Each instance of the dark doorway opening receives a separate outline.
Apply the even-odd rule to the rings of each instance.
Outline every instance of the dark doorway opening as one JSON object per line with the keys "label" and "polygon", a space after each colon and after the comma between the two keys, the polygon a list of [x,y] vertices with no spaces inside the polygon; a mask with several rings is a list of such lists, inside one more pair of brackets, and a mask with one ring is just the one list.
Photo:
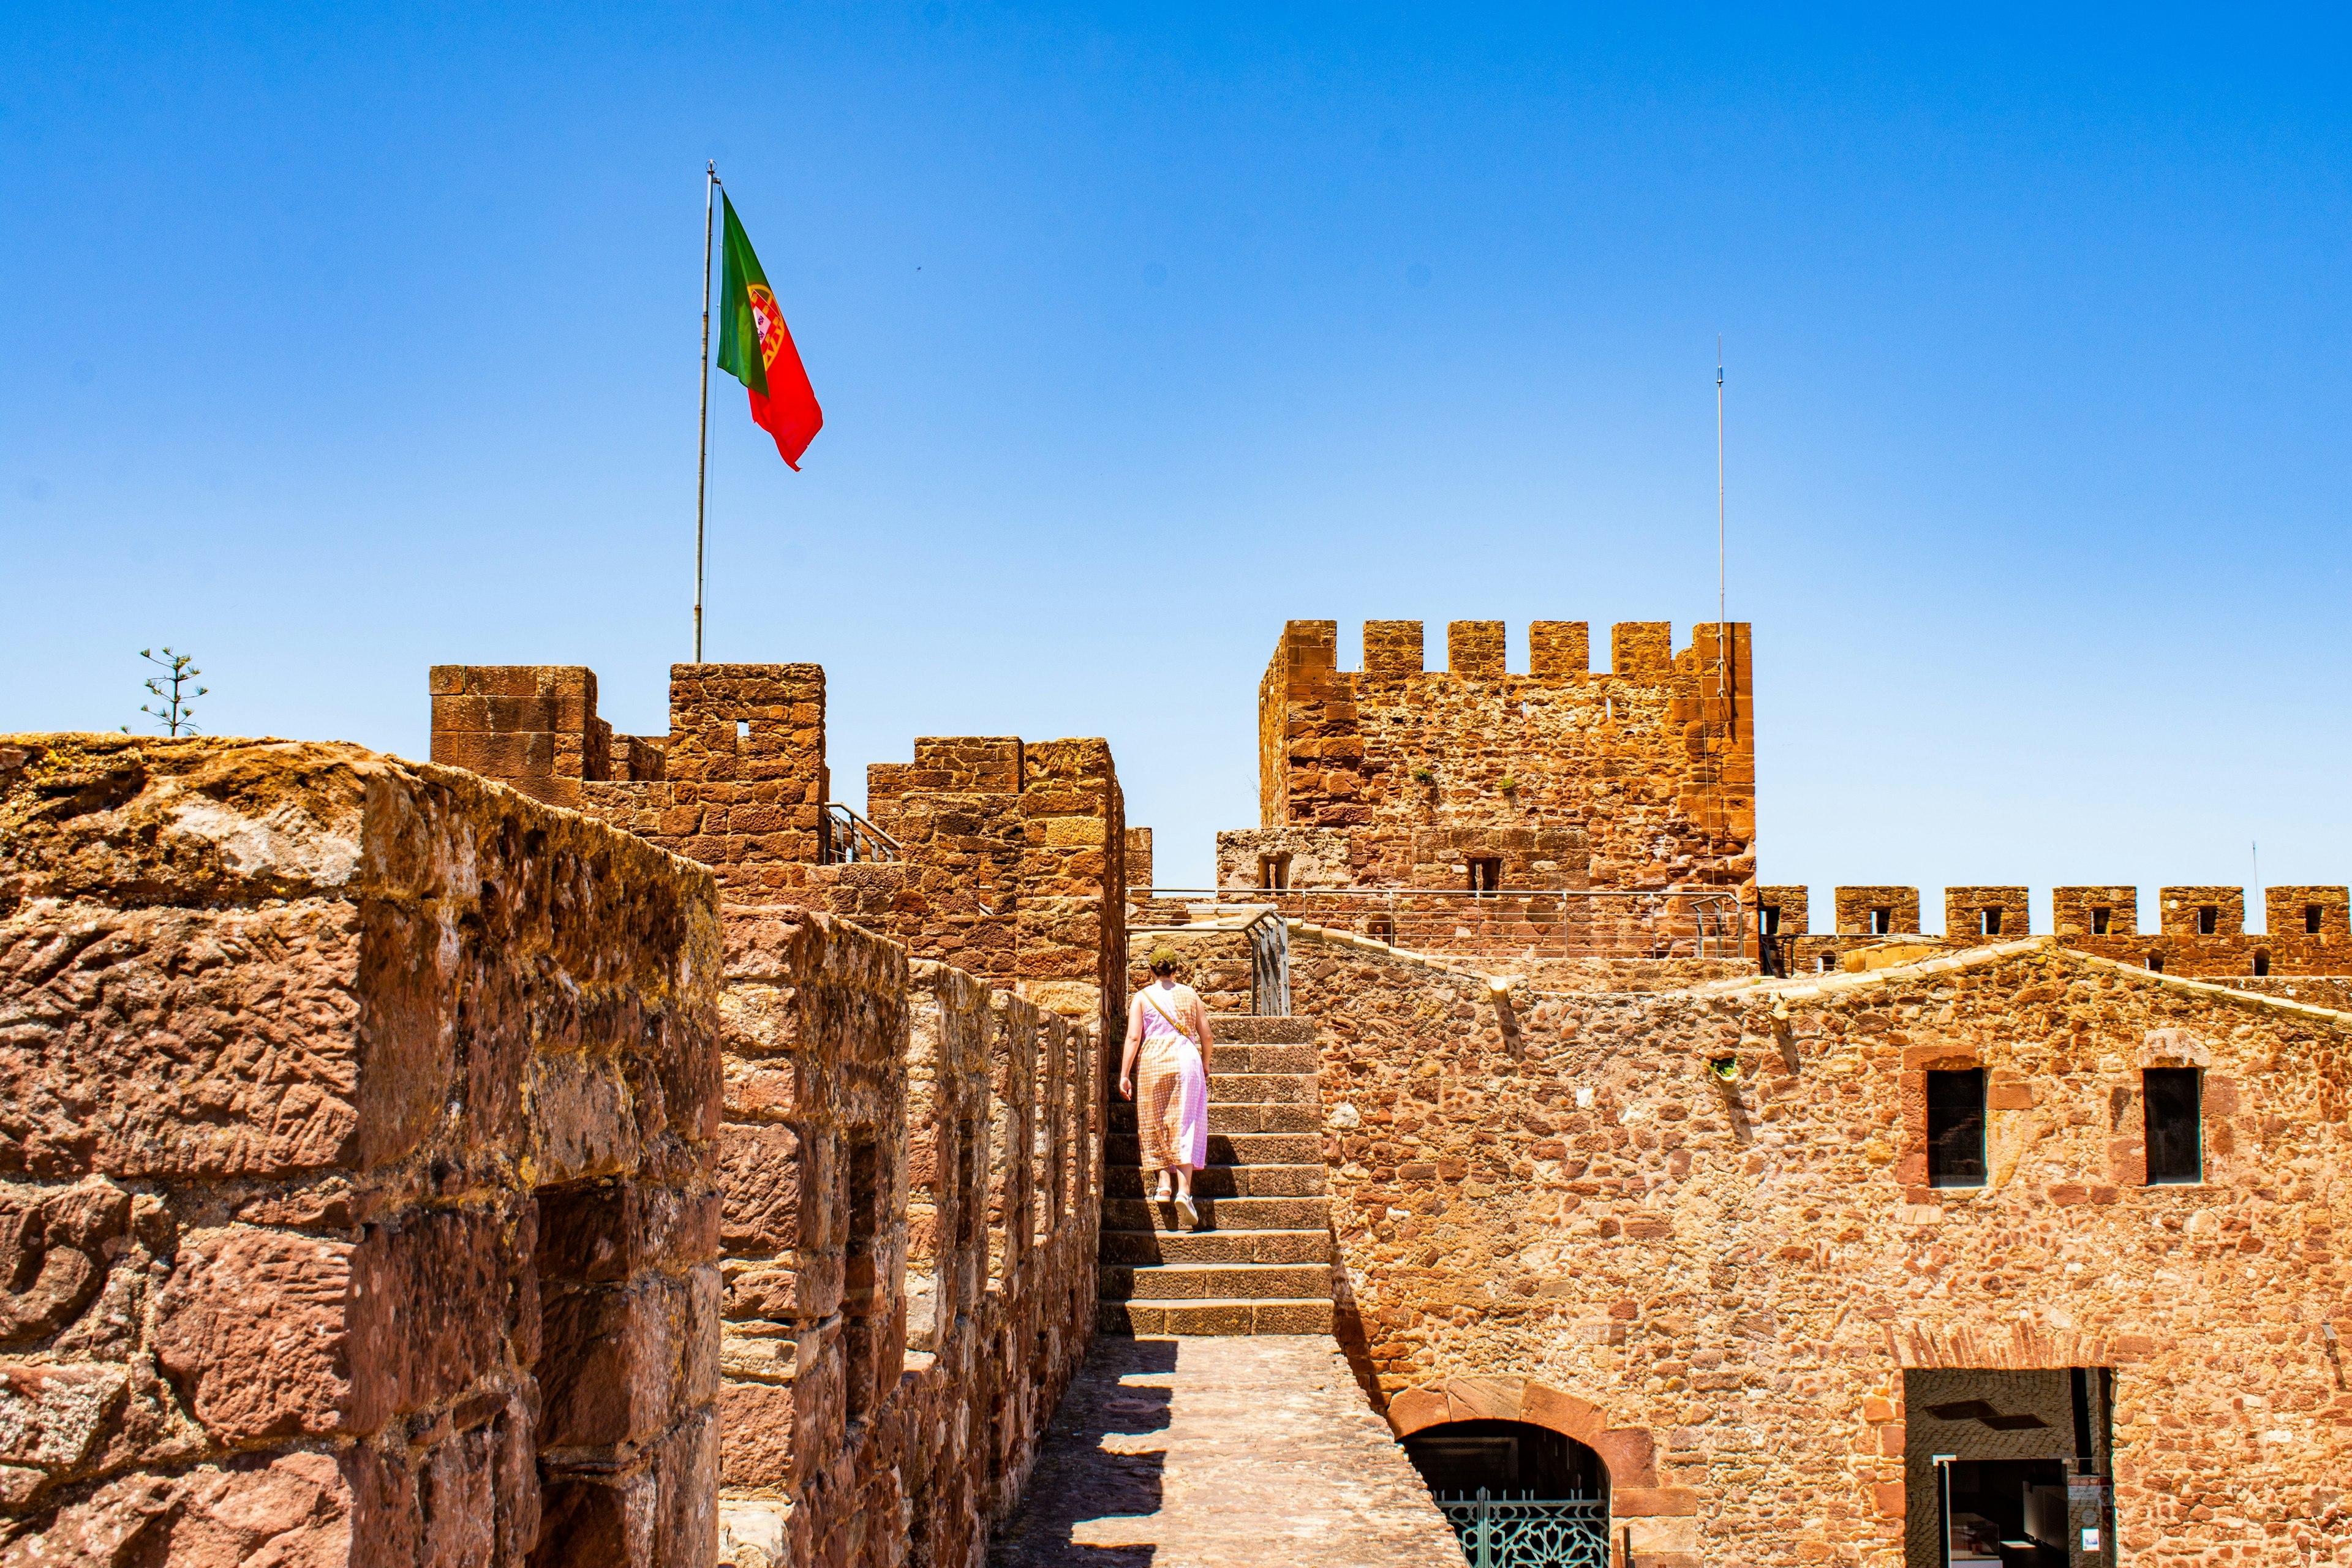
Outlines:
{"label": "dark doorway opening", "polygon": [[2111,1483],[2113,1374],[2104,1368],[1912,1369],[1902,1373],[1906,1479],[1905,1563],[1907,1568],[2112,1568],[2117,1561]]}
{"label": "dark doorway opening", "polygon": [[1426,1427],[1402,1439],[1406,1452],[1455,1531],[1467,1563],[1527,1564],[1535,1568],[1607,1568],[1609,1547],[1609,1475],[1597,1452],[1564,1435],[1533,1424],[1499,1420],[1475,1420]]}
{"label": "dark doorway opening", "polygon": [[1948,1465],[1950,1562],[1957,1566],[1980,1561],[2008,1568],[2070,1568],[2071,1559],[2065,1545],[2066,1464],[2058,1460],[1954,1460]]}

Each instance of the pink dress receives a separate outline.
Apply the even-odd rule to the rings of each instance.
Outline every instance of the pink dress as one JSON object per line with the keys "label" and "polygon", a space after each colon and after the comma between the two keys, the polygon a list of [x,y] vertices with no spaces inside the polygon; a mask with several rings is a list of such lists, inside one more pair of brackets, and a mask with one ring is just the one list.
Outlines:
{"label": "pink dress", "polygon": [[1160,1012],[1182,1020],[1197,1006],[1197,999],[1185,986],[1164,990],[1155,983],[1149,988],[1140,1007],[1144,1034],[1138,1059],[1136,1099],[1141,1163],[1146,1173],[1182,1165],[1197,1170],[1207,1164],[1206,1078],[1196,1043]]}

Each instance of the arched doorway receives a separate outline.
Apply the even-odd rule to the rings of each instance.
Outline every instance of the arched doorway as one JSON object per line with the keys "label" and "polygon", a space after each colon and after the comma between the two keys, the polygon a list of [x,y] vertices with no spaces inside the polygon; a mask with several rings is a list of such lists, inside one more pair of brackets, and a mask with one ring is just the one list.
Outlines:
{"label": "arched doorway", "polygon": [[1609,1568],[1609,1473],[1594,1449],[1550,1427],[1507,1419],[1468,1419],[1425,1426],[1402,1437],[1403,1447],[1454,1529],[1470,1568]]}

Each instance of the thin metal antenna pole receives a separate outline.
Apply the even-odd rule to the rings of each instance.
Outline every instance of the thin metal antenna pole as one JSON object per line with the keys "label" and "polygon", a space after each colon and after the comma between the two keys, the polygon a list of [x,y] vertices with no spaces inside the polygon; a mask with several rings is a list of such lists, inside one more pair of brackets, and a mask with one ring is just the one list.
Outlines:
{"label": "thin metal antenna pole", "polygon": [[701,351],[698,370],[700,406],[698,427],[693,660],[699,665],[703,657],[703,613],[707,473],[711,251],[714,197],[716,186],[715,160],[706,163],[706,214],[702,286]]}
{"label": "thin metal antenna pole", "polygon": [[[1729,635],[1726,580],[1725,523],[1726,512],[1724,385],[1722,334],[1718,334],[1717,392],[1718,479],[1718,606],[1717,649],[1718,704],[1722,723],[1720,747],[1727,752],[1736,731],[1736,718],[1730,713],[1727,666]],[[1715,762],[1717,820],[1708,835],[1710,884],[1720,886],[1717,866],[1718,835],[1727,835],[1730,821],[1725,802],[1724,775],[1727,756],[1718,755]],[[1741,949],[1746,949],[1745,932],[1738,937]]]}
{"label": "thin metal antenna pole", "polygon": [[1718,479],[1718,695],[1727,697],[1727,679],[1726,665],[1728,627],[1726,591],[1725,518],[1726,514],[1724,386],[1722,336],[1718,334],[1717,405]]}

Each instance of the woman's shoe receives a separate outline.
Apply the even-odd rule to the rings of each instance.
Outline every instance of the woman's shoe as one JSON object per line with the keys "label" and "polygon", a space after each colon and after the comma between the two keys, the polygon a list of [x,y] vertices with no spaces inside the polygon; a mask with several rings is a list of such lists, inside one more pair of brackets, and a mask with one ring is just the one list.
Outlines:
{"label": "woman's shoe", "polygon": [[1176,1205],[1183,1222],[1183,1228],[1190,1231],[1197,1231],[1200,1227],[1200,1216],[1199,1212],[1192,1197],[1187,1194],[1179,1196],[1176,1200]]}

